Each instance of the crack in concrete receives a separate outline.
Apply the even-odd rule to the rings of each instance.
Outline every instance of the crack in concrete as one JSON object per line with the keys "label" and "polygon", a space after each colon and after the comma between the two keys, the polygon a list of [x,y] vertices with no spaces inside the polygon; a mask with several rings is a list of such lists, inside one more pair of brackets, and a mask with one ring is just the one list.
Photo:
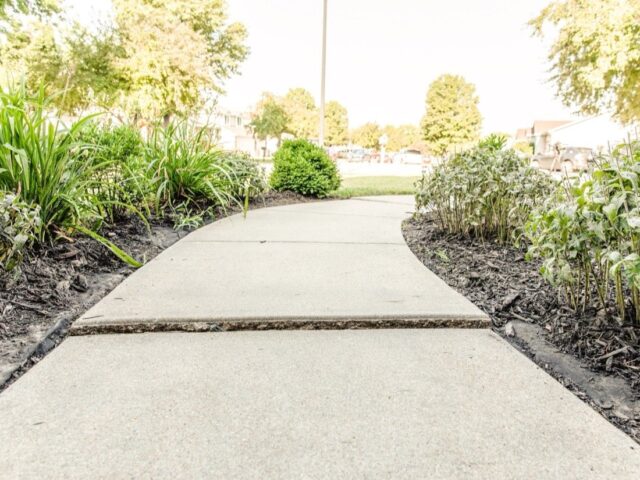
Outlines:
{"label": "crack in concrete", "polygon": [[279,244],[307,244],[311,245],[320,244],[333,245],[331,244],[342,245],[374,245],[405,246],[407,243],[393,242],[360,242],[338,241],[322,241],[300,240],[237,240],[233,239],[225,240],[190,240],[186,239],[185,243],[219,243],[223,244],[227,243],[234,244],[264,244],[268,243]]}

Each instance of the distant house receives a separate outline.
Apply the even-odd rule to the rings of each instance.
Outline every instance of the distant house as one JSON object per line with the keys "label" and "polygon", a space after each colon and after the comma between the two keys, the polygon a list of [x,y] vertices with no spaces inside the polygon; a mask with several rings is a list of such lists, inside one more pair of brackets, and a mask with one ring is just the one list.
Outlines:
{"label": "distant house", "polygon": [[247,112],[234,112],[226,110],[220,110],[213,115],[213,123],[217,131],[219,145],[223,150],[232,151],[242,151],[254,157],[262,157],[262,152],[260,143],[254,136],[250,126],[251,118],[251,114]]}
{"label": "distant house", "polygon": [[533,145],[535,153],[541,153],[548,154],[553,153],[556,146],[567,147],[585,147],[590,148],[597,152],[605,150],[611,145],[619,144],[628,138],[630,134],[635,134],[635,127],[631,126],[627,127],[621,125],[606,114],[574,120],[536,120],[530,128],[518,129],[516,133],[516,141],[527,141]]}

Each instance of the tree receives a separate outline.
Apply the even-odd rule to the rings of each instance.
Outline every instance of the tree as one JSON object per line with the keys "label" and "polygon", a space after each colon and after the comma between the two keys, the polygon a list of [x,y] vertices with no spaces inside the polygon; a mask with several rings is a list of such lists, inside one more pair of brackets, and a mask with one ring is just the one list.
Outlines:
{"label": "tree", "polygon": [[348,113],[346,108],[336,101],[329,101],[325,107],[325,140],[328,145],[342,145],[348,142]]}
{"label": "tree", "polygon": [[[75,25],[34,22],[17,22],[7,34],[0,56],[0,64],[6,71],[25,76],[29,85],[45,83],[48,89],[64,91],[56,99],[57,106],[64,112],[75,112],[93,105],[118,107],[130,115],[134,121],[143,118],[154,120],[162,116],[167,120],[171,115],[192,113],[216,92],[222,92],[224,81],[237,72],[248,51],[245,44],[246,30],[240,23],[227,24],[225,0],[113,0],[115,23],[95,34]],[[32,8],[45,13],[45,6],[56,4],[55,0],[0,0],[0,12]]]}
{"label": "tree", "polygon": [[54,25],[32,19],[6,32],[6,41],[0,50],[0,65],[10,75],[12,80],[23,79],[30,90],[36,90],[43,86],[47,95],[52,96],[52,102],[62,113],[73,113],[93,105],[108,107],[113,103],[115,94],[123,85],[123,79],[115,66],[118,56],[122,54],[115,33],[109,30],[96,33],[90,32],[78,25],[73,25],[70,31],[57,31]]}
{"label": "tree", "polygon": [[396,152],[411,146],[416,146],[420,141],[420,131],[418,127],[414,125],[407,124],[398,126],[388,125],[383,128],[383,133],[387,135],[388,141],[386,148],[390,151]]}
{"label": "tree", "polygon": [[38,88],[40,84],[51,85],[56,82],[63,67],[63,54],[56,40],[54,28],[50,25],[37,21],[25,23],[24,28],[15,28],[6,34],[6,40],[0,51],[0,64],[5,72],[10,76],[9,80],[15,81],[23,79],[32,91]]}
{"label": "tree", "polygon": [[118,63],[128,83],[123,106],[135,116],[156,118],[161,115],[167,117],[174,114],[187,114],[200,106],[207,92],[222,92],[222,81],[237,71],[248,52],[245,45],[246,31],[241,24],[226,25],[226,6],[224,0],[114,0],[117,26],[125,55]]}
{"label": "tree", "polygon": [[31,14],[44,16],[59,12],[58,0],[0,0],[0,21],[8,19],[12,15],[19,13],[20,14]]}
{"label": "tree", "polygon": [[482,119],[478,107],[478,99],[474,85],[465,81],[463,77],[455,75],[445,74],[436,79],[429,87],[426,100],[426,113],[422,121],[422,134],[430,150],[437,155],[443,155],[457,148],[473,143],[479,139]]}
{"label": "tree", "polygon": [[302,88],[294,88],[289,90],[282,100],[282,104],[290,120],[288,131],[296,137],[306,139],[318,137],[319,116],[314,99],[310,92]]}
{"label": "tree", "polygon": [[556,0],[542,10],[539,16],[529,22],[537,36],[544,37],[545,26],[550,26],[555,37],[549,53],[552,75],[557,87],[557,94],[567,106],[577,107],[582,113],[593,114],[610,109],[623,123],[640,119],[640,27],[640,0]]}
{"label": "tree", "polygon": [[379,149],[379,139],[382,134],[382,132],[378,124],[369,122],[352,131],[351,138],[352,142],[364,148],[368,148]]}
{"label": "tree", "polygon": [[265,147],[264,151],[266,155],[266,143],[269,138],[278,138],[278,145],[287,129],[290,119],[284,109],[273,95],[269,93],[265,93],[258,105],[252,121],[250,125],[253,130],[255,136],[259,139],[265,141]]}

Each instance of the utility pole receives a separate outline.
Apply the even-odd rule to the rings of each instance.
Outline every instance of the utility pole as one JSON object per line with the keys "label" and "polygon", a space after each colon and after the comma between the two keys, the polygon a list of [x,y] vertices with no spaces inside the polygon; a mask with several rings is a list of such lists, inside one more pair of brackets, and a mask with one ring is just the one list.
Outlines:
{"label": "utility pole", "polygon": [[319,143],[320,147],[324,147],[325,127],[325,100],[326,66],[326,49],[327,27],[327,6],[328,0],[323,0],[323,27],[322,50],[321,84],[320,109],[319,138]]}

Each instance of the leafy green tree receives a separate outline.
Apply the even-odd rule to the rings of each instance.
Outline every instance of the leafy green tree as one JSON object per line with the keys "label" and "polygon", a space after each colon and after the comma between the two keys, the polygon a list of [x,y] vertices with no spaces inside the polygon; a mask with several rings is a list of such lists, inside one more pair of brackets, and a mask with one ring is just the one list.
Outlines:
{"label": "leafy green tree", "polygon": [[49,85],[55,84],[63,67],[63,53],[55,38],[56,33],[53,27],[39,21],[25,23],[25,28],[14,28],[6,34],[6,39],[0,50],[0,63],[4,74],[8,75],[12,81],[24,79],[28,87],[33,91],[37,89],[40,84]]}
{"label": "leafy green tree", "polygon": [[351,134],[351,139],[352,143],[359,145],[364,148],[372,148],[376,149],[379,148],[379,139],[382,135],[382,131],[378,124],[369,122],[353,130]]}
{"label": "leafy green tree", "polygon": [[336,101],[330,101],[325,106],[325,140],[328,145],[342,145],[348,142],[348,113],[346,108]]}
{"label": "leafy green tree", "polygon": [[[92,105],[119,107],[130,115],[133,120],[165,117],[166,122],[171,115],[192,113],[214,92],[222,92],[224,80],[237,72],[248,51],[245,43],[247,30],[240,24],[227,22],[225,0],[113,0],[115,23],[97,34],[77,26],[58,22],[46,24],[36,21],[12,28],[6,35],[6,40],[0,51],[0,66],[14,76],[24,76],[30,86],[45,84],[48,92],[59,90],[64,94],[55,97],[54,103],[64,112],[76,112]],[[55,4],[54,0],[1,0],[0,11],[42,11]]]}
{"label": "leafy green tree", "polygon": [[463,77],[449,74],[445,74],[436,79],[429,87],[426,100],[426,113],[422,121],[422,129],[423,137],[431,151],[437,155],[443,155],[458,148],[476,142],[479,138],[482,118],[478,108],[478,99],[474,85],[465,81]]}
{"label": "leafy green tree", "polygon": [[123,105],[137,117],[154,118],[163,115],[165,119],[174,114],[187,114],[202,105],[203,92],[222,91],[222,82],[237,70],[249,51],[245,45],[246,31],[241,24],[226,25],[226,6],[224,0],[113,0],[117,26],[124,51],[124,58],[118,62],[127,83]]}
{"label": "leafy green tree", "polygon": [[297,138],[301,138],[306,139],[318,137],[318,130],[319,118],[313,95],[303,88],[294,88],[289,90],[282,100],[282,104],[290,120],[288,131]]}
{"label": "leafy green tree", "polygon": [[388,125],[383,128],[383,133],[387,135],[388,141],[386,148],[390,151],[398,151],[411,146],[416,146],[420,141],[420,131],[418,127],[414,125],[407,124],[398,126]]}
{"label": "leafy green tree", "polygon": [[57,31],[54,25],[36,20],[25,23],[21,28],[15,28],[6,34],[6,41],[0,50],[0,66],[14,80],[23,79],[31,90],[37,90],[42,84],[47,95],[51,96],[52,104],[65,113],[74,113],[92,105],[109,106],[113,103],[116,92],[124,86],[124,81],[116,67],[116,62],[122,54],[115,33],[108,30],[97,33],[90,32],[78,25],[74,25],[70,31]]}
{"label": "leafy green tree", "polygon": [[549,58],[558,95],[566,105],[577,107],[582,113],[593,114],[612,109],[617,117],[625,123],[640,119],[640,27],[640,0],[554,0],[530,24],[538,36],[545,36],[545,27],[549,26],[555,37],[549,53]]}
{"label": "leafy green tree", "polygon": [[56,0],[0,0],[0,21],[8,19],[14,14],[20,14],[49,15],[59,11],[59,2]]}
{"label": "leafy green tree", "polygon": [[265,93],[261,101],[259,102],[257,110],[250,125],[256,138],[265,141],[265,155],[266,153],[266,143],[269,138],[274,138],[278,139],[278,143],[280,143],[282,136],[287,130],[290,120],[286,112],[273,94]]}

